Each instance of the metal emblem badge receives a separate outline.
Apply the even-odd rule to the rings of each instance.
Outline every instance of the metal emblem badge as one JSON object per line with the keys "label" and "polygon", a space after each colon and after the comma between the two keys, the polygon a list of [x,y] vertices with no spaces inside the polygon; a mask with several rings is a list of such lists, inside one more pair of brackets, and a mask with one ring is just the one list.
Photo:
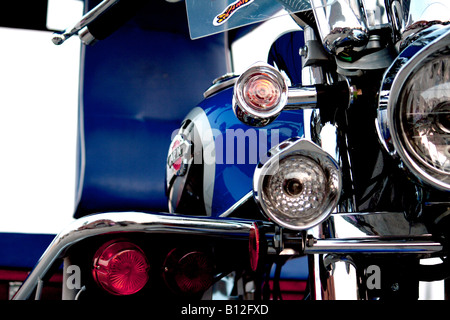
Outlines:
{"label": "metal emblem badge", "polygon": [[167,159],[167,165],[168,171],[172,177],[175,176],[182,176],[186,174],[189,162],[191,158],[191,142],[182,134],[177,134],[172,141],[169,149],[169,153]]}

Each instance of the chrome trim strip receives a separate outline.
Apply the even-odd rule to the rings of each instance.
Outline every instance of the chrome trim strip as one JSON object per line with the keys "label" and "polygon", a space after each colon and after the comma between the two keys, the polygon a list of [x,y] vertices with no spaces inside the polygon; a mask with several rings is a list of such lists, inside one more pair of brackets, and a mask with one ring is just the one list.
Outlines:
{"label": "chrome trim strip", "polygon": [[84,189],[84,185],[86,165],[86,146],[85,137],[84,114],[84,87],[85,67],[85,63],[86,47],[81,45],[80,60],[80,68],[78,98],[78,143],[79,143],[77,152],[80,153],[77,155],[79,163],[77,163],[76,183],[75,194],[75,207],[76,209],[81,201],[82,195]]}
{"label": "chrome trim strip", "polygon": [[307,254],[318,254],[341,253],[390,254],[406,253],[423,254],[428,254],[442,251],[443,247],[441,243],[431,240],[431,237],[422,237],[415,239],[414,238],[406,240],[402,239],[392,239],[380,237],[375,237],[371,238],[339,239],[311,239],[306,243],[305,252]]}
{"label": "chrome trim strip", "polygon": [[348,213],[333,213],[331,216],[333,220],[333,227],[335,234],[329,237],[352,238],[357,238],[378,236],[387,237],[411,237],[420,236],[430,233],[427,227],[422,223],[415,221],[414,223],[406,219],[404,212],[352,212]]}
{"label": "chrome trim strip", "polygon": [[60,233],[54,239],[42,256],[36,266],[13,298],[15,300],[23,300],[28,299],[36,287],[40,279],[43,279],[56,260],[64,257],[65,252],[72,246],[82,240],[93,237],[113,233],[152,233],[198,235],[217,235],[237,239],[248,237],[254,221],[252,220],[228,219],[214,219],[202,217],[195,217],[165,214],[161,213],[121,212],[115,212],[111,213],[105,213],[88,216],[76,220]]}
{"label": "chrome trim strip", "polygon": [[219,217],[226,217],[233,213],[233,212],[248,200],[253,196],[253,191],[250,191],[245,195],[228,209],[226,211],[219,215]]}
{"label": "chrome trim strip", "polygon": [[301,109],[312,109],[317,107],[317,92],[316,87],[313,86],[309,87],[303,87],[297,88],[289,87],[288,92],[288,98],[286,106],[285,105],[284,110]]}
{"label": "chrome trim strip", "polygon": [[220,91],[224,89],[229,87],[234,86],[238,78],[238,76],[233,74],[230,75],[226,74],[224,76],[213,81],[213,85],[208,88],[203,94],[204,98],[207,98]]}
{"label": "chrome trim strip", "polygon": [[[200,136],[201,143],[198,144],[194,141],[195,152],[197,152],[197,148],[203,148],[203,193],[206,215],[211,216],[212,212],[213,196],[214,192],[215,176],[216,155],[214,135],[208,117],[203,109],[199,107],[196,107],[184,118],[192,121],[197,129]],[[199,164],[198,159],[194,159],[194,164]],[[194,136],[195,140],[198,138]]]}

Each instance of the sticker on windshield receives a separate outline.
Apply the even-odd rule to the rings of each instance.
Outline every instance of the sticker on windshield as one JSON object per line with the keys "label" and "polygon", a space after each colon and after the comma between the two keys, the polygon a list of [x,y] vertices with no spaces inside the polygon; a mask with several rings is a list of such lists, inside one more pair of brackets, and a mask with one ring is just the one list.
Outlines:
{"label": "sticker on windshield", "polygon": [[224,23],[237,11],[253,2],[255,0],[238,0],[228,6],[225,10],[214,18],[213,25],[216,26],[222,25]]}

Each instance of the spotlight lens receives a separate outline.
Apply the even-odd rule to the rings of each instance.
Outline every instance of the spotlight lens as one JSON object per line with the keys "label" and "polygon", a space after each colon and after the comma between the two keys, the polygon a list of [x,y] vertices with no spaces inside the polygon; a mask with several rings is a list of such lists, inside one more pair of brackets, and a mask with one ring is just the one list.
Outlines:
{"label": "spotlight lens", "polygon": [[294,230],[305,230],[315,226],[327,219],[335,208],[339,200],[342,186],[342,180],[340,167],[333,157],[311,141],[298,137],[286,140],[271,150],[269,159],[256,166],[253,183],[254,198],[264,215],[278,225]]}
{"label": "spotlight lens", "polygon": [[325,173],[319,164],[310,158],[303,156],[294,155],[286,158],[280,161],[278,170],[271,175],[267,176],[268,181],[265,185],[265,189],[263,193],[271,207],[279,212],[278,218],[293,223],[300,215],[303,221],[309,221],[313,220],[317,217],[318,211],[322,210],[323,205],[327,196],[327,178]]}

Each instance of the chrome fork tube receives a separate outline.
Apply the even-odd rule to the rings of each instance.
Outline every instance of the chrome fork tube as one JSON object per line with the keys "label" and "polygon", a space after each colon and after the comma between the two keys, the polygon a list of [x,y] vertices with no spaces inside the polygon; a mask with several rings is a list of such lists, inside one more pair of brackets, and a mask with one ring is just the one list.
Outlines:
{"label": "chrome fork tube", "polygon": [[[356,271],[352,264],[351,259],[330,254],[308,254],[310,295],[312,300],[354,300],[358,299],[358,281]],[[336,238],[334,222],[332,217],[318,226],[310,230],[309,235],[317,239]]]}

